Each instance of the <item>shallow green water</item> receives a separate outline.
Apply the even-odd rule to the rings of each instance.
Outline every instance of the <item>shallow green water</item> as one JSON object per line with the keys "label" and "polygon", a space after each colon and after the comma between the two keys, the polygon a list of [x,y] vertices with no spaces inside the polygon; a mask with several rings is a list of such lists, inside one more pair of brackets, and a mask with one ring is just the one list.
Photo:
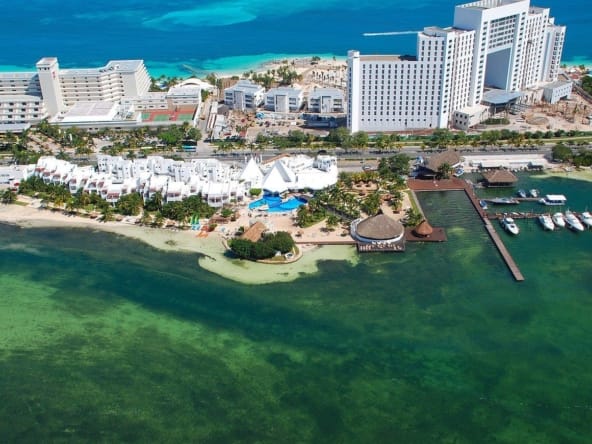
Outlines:
{"label": "shallow green water", "polygon": [[[462,193],[421,193],[420,199],[434,226],[447,226],[448,243],[408,245],[406,254],[365,254],[357,266],[335,261],[322,264],[320,273],[288,284],[249,286],[232,283],[197,268],[195,255],[162,253],[140,243],[108,234],[79,230],[24,230],[0,225],[0,442],[197,442],[201,443],[260,442],[390,443],[395,442],[589,442],[592,438],[592,275],[592,233],[544,232],[533,222],[520,222],[521,234],[515,239],[501,233],[527,280],[515,283]],[[524,177],[519,187],[535,183],[551,192],[565,192],[574,210],[582,211],[590,202],[592,184],[556,179],[539,183],[535,177]]]}

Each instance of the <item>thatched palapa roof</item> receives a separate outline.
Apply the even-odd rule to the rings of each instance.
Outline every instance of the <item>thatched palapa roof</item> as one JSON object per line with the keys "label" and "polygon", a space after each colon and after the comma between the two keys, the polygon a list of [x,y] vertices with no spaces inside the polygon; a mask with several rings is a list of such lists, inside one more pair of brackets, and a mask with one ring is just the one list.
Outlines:
{"label": "thatched palapa roof", "polygon": [[518,178],[510,171],[501,169],[499,170],[495,170],[484,172],[482,174],[486,181],[491,184],[504,183],[514,183],[518,181]]}
{"label": "thatched palapa roof", "polygon": [[441,165],[446,163],[452,167],[453,167],[461,163],[461,159],[460,155],[456,151],[448,150],[429,157],[425,166],[425,168],[435,173],[437,172]]}
{"label": "thatched palapa roof", "polygon": [[403,225],[399,222],[381,213],[375,216],[370,217],[359,223],[356,230],[359,235],[367,239],[378,240],[387,240],[400,237],[404,231]]}
{"label": "thatched palapa roof", "polygon": [[250,227],[241,235],[241,239],[248,240],[252,242],[258,242],[261,238],[264,232],[267,231],[267,227],[262,222],[258,221]]}
{"label": "thatched palapa roof", "polygon": [[417,227],[415,227],[413,231],[419,236],[423,237],[427,237],[431,235],[433,233],[433,229],[431,225],[424,219]]}

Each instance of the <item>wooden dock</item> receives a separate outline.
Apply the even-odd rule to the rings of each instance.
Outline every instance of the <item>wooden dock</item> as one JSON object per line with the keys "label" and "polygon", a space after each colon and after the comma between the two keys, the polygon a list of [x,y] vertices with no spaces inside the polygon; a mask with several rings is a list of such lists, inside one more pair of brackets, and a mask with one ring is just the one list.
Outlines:
{"label": "wooden dock", "polygon": [[[452,178],[447,180],[441,181],[408,180],[409,186],[413,191],[440,191],[463,190],[472,204],[474,208],[481,218],[489,235],[511,273],[516,281],[524,281],[525,279],[499,235],[489,220],[489,216],[481,206],[472,186],[464,180],[457,178]],[[524,198],[526,200],[535,198]]]}
{"label": "wooden dock", "polygon": [[502,240],[495,229],[491,223],[489,219],[485,218],[484,222],[486,230],[497,248],[499,252],[513,276],[516,281],[524,281],[525,279]]}

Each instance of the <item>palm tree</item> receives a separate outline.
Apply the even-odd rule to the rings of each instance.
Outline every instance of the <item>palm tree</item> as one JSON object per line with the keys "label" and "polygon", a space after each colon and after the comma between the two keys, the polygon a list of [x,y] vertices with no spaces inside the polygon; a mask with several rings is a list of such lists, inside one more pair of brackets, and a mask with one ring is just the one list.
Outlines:
{"label": "palm tree", "polygon": [[338,225],[340,221],[339,217],[333,214],[332,214],[327,217],[326,222],[326,227],[328,231],[334,231],[336,226]]}
{"label": "palm tree", "polygon": [[7,189],[2,193],[1,202],[5,204],[11,204],[16,202],[17,198],[17,194],[13,191],[9,189]]}
{"label": "palm tree", "polygon": [[452,173],[452,169],[451,165],[447,163],[442,163],[438,168],[437,177],[441,179],[448,179]]}
{"label": "palm tree", "polygon": [[106,205],[102,210],[101,215],[102,215],[102,219],[100,219],[104,222],[108,222],[113,220],[114,218],[114,213],[113,209],[110,205]]}

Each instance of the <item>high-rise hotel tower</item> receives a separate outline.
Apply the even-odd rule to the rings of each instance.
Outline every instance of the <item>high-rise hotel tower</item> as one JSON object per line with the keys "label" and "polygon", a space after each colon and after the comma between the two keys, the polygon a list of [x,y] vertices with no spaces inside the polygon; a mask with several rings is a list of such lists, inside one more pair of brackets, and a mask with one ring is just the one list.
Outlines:
{"label": "high-rise hotel tower", "polygon": [[362,55],[357,51],[348,51],[348,128],[352,131],[378,132],[444,128],[451,124],[453,113],[480,104],[486,86],[512,92],[520,91],[557,80],[566,27],[555,25],[548,8],[531,7],[528,0],[482,0],[455,7],[454,26],[448,28],[428,27],[417,35],[417,57],[374,55]]}

